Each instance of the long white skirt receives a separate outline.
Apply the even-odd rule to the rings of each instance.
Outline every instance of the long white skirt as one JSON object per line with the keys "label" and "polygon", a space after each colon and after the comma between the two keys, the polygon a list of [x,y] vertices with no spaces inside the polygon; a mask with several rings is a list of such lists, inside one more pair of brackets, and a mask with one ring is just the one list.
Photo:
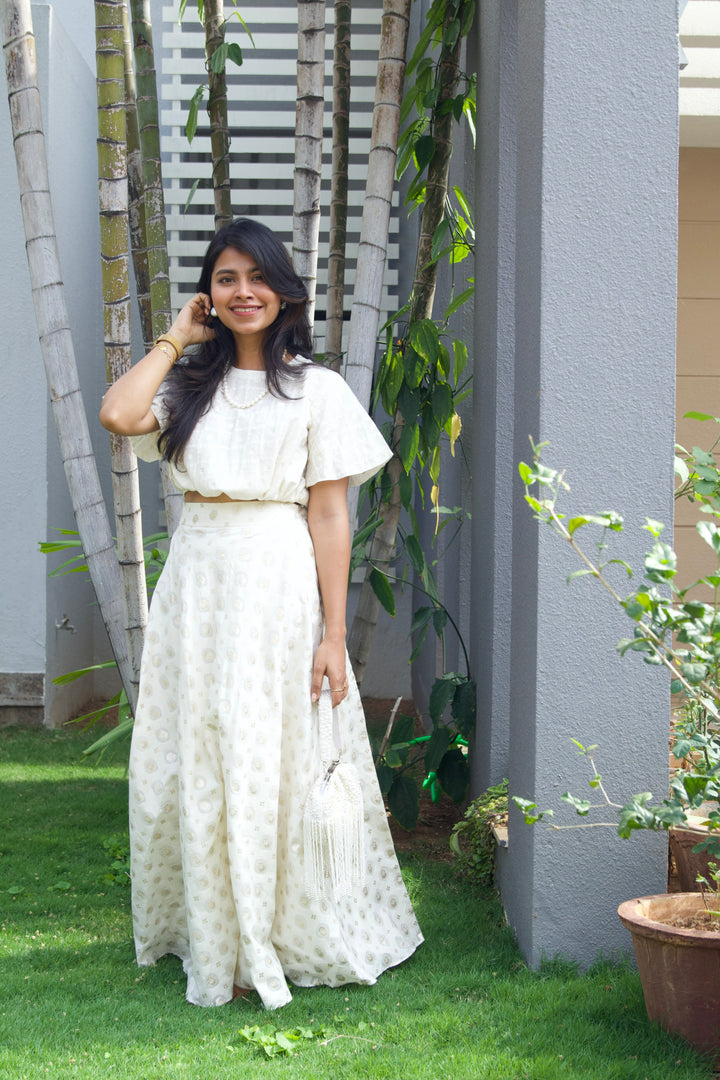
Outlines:
{"label": "long white skirt", "polygon": [[169,952],[183,959],[190,1003],[218,1006],[232,999],[234,985],[257,989],[265,1008],[276,1008],[291,1000],[286,978],[300,986],[374,983],[381,972],[409,957],[422,939],[398,866],[375,773],[360,698],[348,663],[350,690],[340,709],[347,760],[358,770],[364,794],[366,884],[346,900],[310,900],[304,887],[303,810],[309,789],[321,770],[317,708],[310,703],[312,660],[322,635],[322,615],[313,550],[304,510],[292,503],[239,502],[187,504],[151,604],[130,762],[130,824],[133,921],[138,964],[147,966]]}

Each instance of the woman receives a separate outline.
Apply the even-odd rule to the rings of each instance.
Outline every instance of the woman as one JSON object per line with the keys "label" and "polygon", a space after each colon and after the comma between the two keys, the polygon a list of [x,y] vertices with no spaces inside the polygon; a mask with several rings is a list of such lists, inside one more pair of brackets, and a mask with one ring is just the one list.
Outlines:
{"label": "woman", "polygon": [[[350,546],[346,491],[378,471],[391,452],[340,376],[312,363],[305,291],[279,238],[261,224],[240,218],[218,232],[207,250],[197,294],[183,307],[168,334],[106,393],[99,416],[106,429],[133,437],[138,457],[169,460],[173,481],[184,494],[183,516],[153,598],[146,636],[130,764],[130,819],[134,930],[138,963],[146,966],[169,952],[184,960],[189,1002],[216,1006],[255,988],[268,1009],[291,1000],[286,978],[301,986],[373,983],[381,972],[407,958],[422,940],[396,861],[366,735],[364,716],[345,651],[345,615]],[[363,791],[364,883],[342,898],[307,888],[302,812],[320,766],[317,702],[326,677],[343,731],[345,759],[356,767]]]}

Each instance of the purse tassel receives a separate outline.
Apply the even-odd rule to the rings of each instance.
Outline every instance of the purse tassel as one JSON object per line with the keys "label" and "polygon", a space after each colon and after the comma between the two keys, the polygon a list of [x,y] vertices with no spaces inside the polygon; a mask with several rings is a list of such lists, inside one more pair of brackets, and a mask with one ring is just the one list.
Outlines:
{"label": "purse tassel", "polygon": [[[329,898],[339,900],[351,896],[355,888],[364,884],[365,872],[363,796],[355,766],[340,761],[342,748],[337,737],[335,743],[336,755],[326,769],[324,775],[316,780],[311,789],[305,806],[303,826],[304,840],[305,884],[308,897],[317,901]],[[326,762],[329,742],[332,746],[332,709],[330,691],[323,689],[319,704],[321,735],[321,751]]]}

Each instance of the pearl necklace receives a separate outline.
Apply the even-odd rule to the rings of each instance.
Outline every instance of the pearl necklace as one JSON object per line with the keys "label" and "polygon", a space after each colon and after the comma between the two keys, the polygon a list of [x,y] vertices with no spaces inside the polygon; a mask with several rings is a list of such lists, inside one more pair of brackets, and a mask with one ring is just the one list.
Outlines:
{"label": "pearl necklace", "polygon": [[221,391],[225,399],[230,406],[237,409],[248,409],[259,403],[269,392],[267,385],[259,395],[247,402],[239,402],[233,399],[229,391],[228,382],[228,378],[229,368],[225,373],[220,384]]}
{"label": "pearl necklace", "polygon": [[[229,391],[228,378],[230,367],[228,367],[225,372],[221,381],[220,386],[221,391],[225,399],[230,406],[239,409],[249,409],[258,403],[270,392],[267,386],[260,394],[250,401],[242,403],[233,399]],[[283,353],[283,361],[288,362],[291,358],[286,349]]]}

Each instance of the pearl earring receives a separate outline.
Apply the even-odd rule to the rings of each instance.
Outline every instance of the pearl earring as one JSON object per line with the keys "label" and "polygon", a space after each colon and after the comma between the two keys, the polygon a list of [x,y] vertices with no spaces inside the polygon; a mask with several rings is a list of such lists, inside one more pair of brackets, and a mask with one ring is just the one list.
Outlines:
{"label": "pearl earring", "polygon": [[282,301],[280,305],[280,310],[283,311],[287,308],[287,303],[284,301]]}
{"label": "pearl earring", "polygon": [[210,315],[213,317],[217,317],[217,313],[215,308],[213,305],[210,310]]}

